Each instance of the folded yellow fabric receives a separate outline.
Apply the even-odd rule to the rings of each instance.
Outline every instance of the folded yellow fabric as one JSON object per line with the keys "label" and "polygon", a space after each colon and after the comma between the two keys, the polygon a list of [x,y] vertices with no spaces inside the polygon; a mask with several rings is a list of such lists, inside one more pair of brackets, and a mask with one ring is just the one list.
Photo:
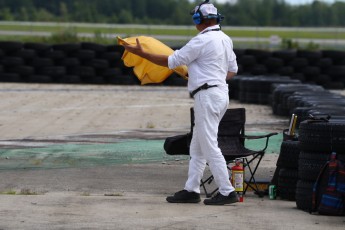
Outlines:
{"label": "folded yellow fabric", "polygon": [[[123,54],[122,59],[126,67],[134,67],[133,70],[135,74],[141,82],[142,85],[152,83],[160,83],[167,79],[173,72],[175,72],[182,77],[187,80],[188,79],[187,75],[188,71],[187,66],[180,66],[172,70],[166,67],[160,66],[153,63],[145,59],[131,53],[125,50]],[[132,45],[136,45],[136,38],[138,38],[143,49],[148,52],[156,54],[169,55],[174,52],[171,48],[154,38],[145,36],[140,36],[138,37],[131,37],[123,39],[118,36],[118,44],[122,45],[126,43]]]}

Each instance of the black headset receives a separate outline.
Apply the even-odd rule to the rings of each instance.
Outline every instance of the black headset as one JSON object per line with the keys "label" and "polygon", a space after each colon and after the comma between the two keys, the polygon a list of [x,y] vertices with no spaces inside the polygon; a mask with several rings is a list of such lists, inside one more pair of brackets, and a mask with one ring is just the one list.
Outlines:
{"label": "black headset", "polygon": [[205,1],[199,4],[197,9],[196,11],[194,10],[191,11],[192,18],[194,23],[197,25],[201,24],[203,21],[203,19],[209,19],[216,18],[217,20],[217,24],[218,24],[225,18],[218,13],[216,14],[218,15],[210,15],[204,16],[200,10],[202,5],[205,4],[209,4],[209,0],[205,0]]}

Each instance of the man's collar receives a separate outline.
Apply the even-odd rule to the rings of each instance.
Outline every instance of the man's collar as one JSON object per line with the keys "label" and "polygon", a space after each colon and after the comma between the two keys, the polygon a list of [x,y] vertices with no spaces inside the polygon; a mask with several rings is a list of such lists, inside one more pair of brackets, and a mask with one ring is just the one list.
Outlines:
{"label": "man's collar", "polygon": [[214,26],[210,26],[206,28],[202,31],[198,34],[201,34],[206,33],[213,30],[220,30],[220,26],[218,25],[212,25]]}

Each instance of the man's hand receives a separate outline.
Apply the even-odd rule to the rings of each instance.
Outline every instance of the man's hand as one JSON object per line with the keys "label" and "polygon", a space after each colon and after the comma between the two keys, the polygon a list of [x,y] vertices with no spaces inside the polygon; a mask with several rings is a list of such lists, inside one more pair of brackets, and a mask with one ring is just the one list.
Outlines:
{"label": "man's hand", "polygon": [[136,46],[128,44],[123,44],[124,47],[127,51],[137,55],[141,57],[144,57],[145,59],[144,55],[145,57],[145,52],[143,50],[138,38],[136,38],[136,42],[137,44]]}
{"label": "man's hand", "polygon": [[228,72],[227,75],[226,79],[227,81],[230,80],[235,76],[236,76],[237,73],[232,72]]}
{"label": "man's hand", "polygon": [[167,55],[163,55],[148,53],[144,51],[140,43],[138,38],[136,38],[136,46],[124,43],[123,45],[125,49],[129,52],[139,56],[148,60],[153,63],[161,66],[168,67],[168,57]]}

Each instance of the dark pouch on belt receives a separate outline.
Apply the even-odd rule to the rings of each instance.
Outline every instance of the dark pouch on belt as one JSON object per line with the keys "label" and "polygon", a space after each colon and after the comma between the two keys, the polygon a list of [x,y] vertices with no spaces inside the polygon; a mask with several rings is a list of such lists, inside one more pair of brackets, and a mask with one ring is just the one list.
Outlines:
{"label": "dark pouch on belt", "polygon": [[199,92],[201,90],[205,90],[209,88],[216,87],[218,86],[216,85],[209,85],[206,83],[196,89],[190,93],[190,97],[193,98],[195,94]]}

